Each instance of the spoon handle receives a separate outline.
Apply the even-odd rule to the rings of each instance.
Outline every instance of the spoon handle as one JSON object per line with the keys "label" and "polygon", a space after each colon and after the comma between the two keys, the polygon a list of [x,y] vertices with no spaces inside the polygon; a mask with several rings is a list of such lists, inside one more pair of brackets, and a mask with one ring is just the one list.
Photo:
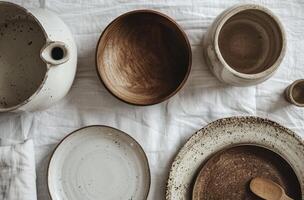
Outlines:
{"label": "spoon handle", "polygon": [[281,199],[279,200],[293,200],[293,199],[289,197],[285,194],[281,197]]}

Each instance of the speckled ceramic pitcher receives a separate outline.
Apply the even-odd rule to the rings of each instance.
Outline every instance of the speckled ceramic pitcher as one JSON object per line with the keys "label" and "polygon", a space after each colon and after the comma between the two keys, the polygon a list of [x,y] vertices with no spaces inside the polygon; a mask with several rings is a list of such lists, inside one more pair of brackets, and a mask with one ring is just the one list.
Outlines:
{"label": "speckled ceramic pitcher", "polygon": [[64,23],[53,13],[43,9],[38,9],[28,10],[15,4],[6,2],[0,2],[0,112],[15,111],[29,111],[46,108],[66,95],[72,84],[76,71],[77,53],[76,46],[70,31]]}

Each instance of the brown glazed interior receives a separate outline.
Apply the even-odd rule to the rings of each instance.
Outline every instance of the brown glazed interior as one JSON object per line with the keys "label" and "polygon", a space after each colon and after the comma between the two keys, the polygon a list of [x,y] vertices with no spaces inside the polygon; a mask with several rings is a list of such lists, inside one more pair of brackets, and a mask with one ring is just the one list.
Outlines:
{"label": "brown glazed interior", "polygon": [[46,41],[45,33],[43,29],[33,16],[23,8],[11,3],[5,2],[0,2],[0,110],[11,109],[27,101],[41,86],[45,78],[47,70],[47,66],[40,57],[40,52]]}
{"label": "brown glazed interior", "polygon": [[98,72],[107,89],[117,97],[122,100],[129,103],[139,105],[148,105],[158,103],[168,98],[177,92],[183,84],[187,78],[191,67],[191,48],[185,35],[180,29],[177,24],[167,17],[154,11],[140,10],[124,14],[112,22],[106,29],[102,35],[99,42],[96,55]]}
{"label": "brown glazed interior", "polygon": [[294,86],[292,90],[292,96],[295,102],[299,103],[300,104],[304,104],[304,81],[301,81],[296,84]]}
{"label": "brown glazed interior", "polygon": [[253,9],[250,9],[239,12],[227,20],[221,29],[219,36],[218,43],[221,54],[226,63],[232,68],[238,72],[246,74],[255,74],[260,73],[270,68],[276,61],[279,57],[281,53],[283,45],[283,39],[282,32],[277,22],[268,14],[262,11]]}
{"label": "brown glazed interior", "polygon": [[277,154],[267,149],[261,147],[249,145],[244,145],[230,148],[217,153],[208,160],[203,166],[196,180],[193,192],[193,200],[201,200],[220,199],[233,200],[237,199],[256,200],[261,199],[250,191],[249,184],[252,178],[257,177],[261,177],[270,179],[282,186],[285,190],[287,194],[295,200],[301,200],[301,190],[299,182],[291,166],[282,158]]}

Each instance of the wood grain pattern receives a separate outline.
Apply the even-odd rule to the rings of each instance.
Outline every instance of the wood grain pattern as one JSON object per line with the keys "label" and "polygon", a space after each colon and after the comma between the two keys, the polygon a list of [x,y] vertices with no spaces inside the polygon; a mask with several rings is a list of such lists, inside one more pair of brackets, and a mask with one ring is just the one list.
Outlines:
{"label": "wood grain pattern", "polygon": [[149,10],[137,10],[125,14],[119,17],[108,26],[103,33],[98,44],[96,55],[97,68],[99,76],[106,87],[111,93],[120,99],[128,103],[139,105],[149,105],[161,102],[172,96],[182,87],[188,76],[191,66],[191,49],[188,40],[183,32],[173,20],[163,14]]}
{"label": "wood grain pattern", "polygon": [[250,190],[255,194],[260,197],[264,199],[271,200],[292,200],[291,198],[287,196],[283,188],[278,184],[269,179],[258,177],[254,178],[250,181]]}
{"label": "wood grain pattern", "polygon": [[281,185],[289,196],[295,199],[301,199],[301,191],[299,182],[294,172],[284,159],[271,151],[261,147],[246,145],[242,146],[239,146],[218,152],[204,164],[196,180],[193,191],[193,200],[216,199],[245,199],[249,200],[260,199],[250,191],[249,184],[251,179],[258,176],[272,180]]}

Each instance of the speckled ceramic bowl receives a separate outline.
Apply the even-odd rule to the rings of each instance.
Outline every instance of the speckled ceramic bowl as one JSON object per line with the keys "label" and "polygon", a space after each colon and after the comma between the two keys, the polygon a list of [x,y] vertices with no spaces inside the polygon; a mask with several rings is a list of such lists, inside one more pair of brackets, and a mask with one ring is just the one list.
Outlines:
{"label": "speckled ceramic bowl", "polygon": [[294,171],[299,181],[302,194],[302,199],[304,199],[303,190],[304,192],[304,141],[297,134],[275,122],[266,119],[255,117],[232,117],[228,118],[220,119],[211,123],[199,131],[190,138],[182,148],[174,160],[171,168],[167,185],[166,196],[166,200],[186,200],[191,199],[192,187],[197,174],[201,168],[202,164],[216,152],[231,146],[235,146],[245,144],[260,146],[268,149],[279,155],[288,162]]}

